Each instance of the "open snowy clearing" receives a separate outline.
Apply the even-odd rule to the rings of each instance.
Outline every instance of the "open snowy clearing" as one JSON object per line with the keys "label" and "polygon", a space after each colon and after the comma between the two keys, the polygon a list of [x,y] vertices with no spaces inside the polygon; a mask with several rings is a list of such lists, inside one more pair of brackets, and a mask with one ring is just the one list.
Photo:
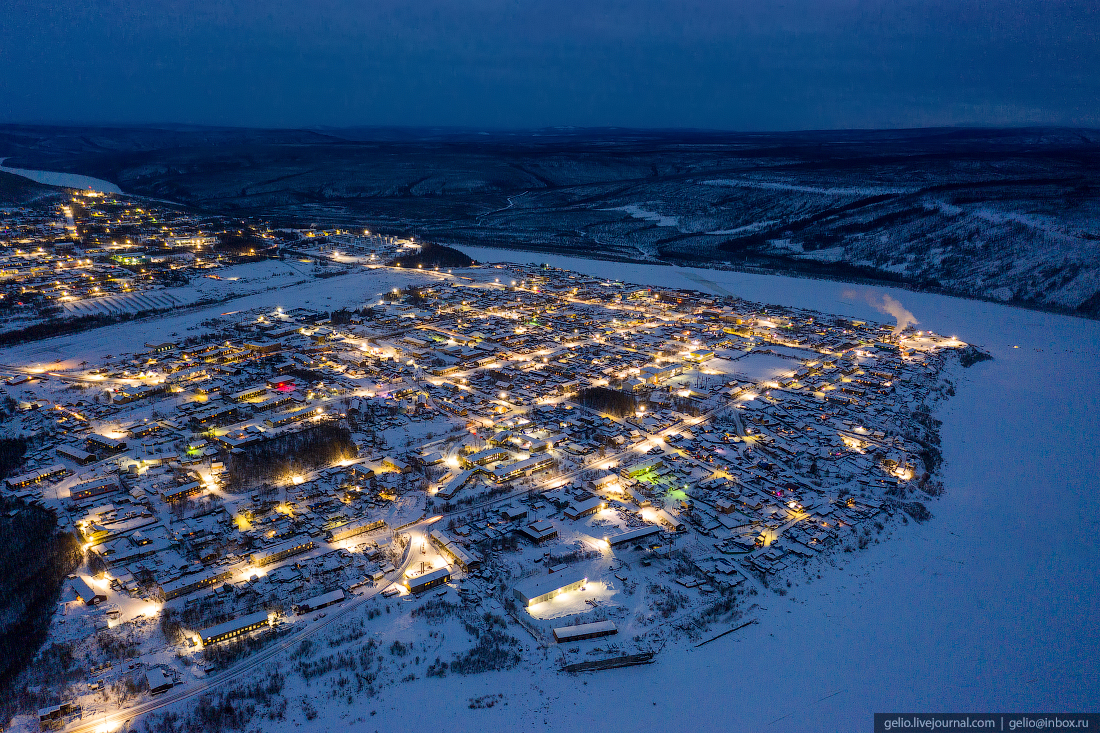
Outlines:
{"label": "open snowy clearing", "polygon": [[146,320],[127,322],[73,335],[45,340],[5,349],[0,354],[0,363],[25,364],[50,370],[75,368],[82,360],[98,360],[106,354],[115,354],[140,349],[144,342],[154,342],[201,333],[201,329],[187,333],[208,318],[224,318],[231,322],[235,313],[261,307],[304,307],[327,311],[348,307],[358,307],[377,300],[380,295],[396,287],[428,282],[439,276],[430,273],[384,269],[364,269],[356,272],[327,279],[313,279],[285,288],[276,280],[270,281],[270,288],[261,292],[184,312],[179,315],[154,317]]}
{"label": "open snowy clearing", "polygon": [[711,359],[704,363],[705,367],[723,374],[755,381],[761,381],[775,379],[792,373],[800,366],[800,362],[768,354],[756,354],[750,353],[743,357],[733,360],[722,358]]}

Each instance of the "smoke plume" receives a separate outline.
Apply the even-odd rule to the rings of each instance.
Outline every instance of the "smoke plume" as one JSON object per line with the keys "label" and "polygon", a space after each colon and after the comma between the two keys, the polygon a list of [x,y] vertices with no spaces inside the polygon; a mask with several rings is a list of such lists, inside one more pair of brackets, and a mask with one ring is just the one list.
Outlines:
{"label": "smoke plume", "polygon": [[892,316],[898,321],[893,333],[898,334],[908,326],[918,324],[919,320],[896,299],[887,294],[879,294],[868,292],[845,291],[842,296],[846,299],[861,299],[866,301],[879,312]]}

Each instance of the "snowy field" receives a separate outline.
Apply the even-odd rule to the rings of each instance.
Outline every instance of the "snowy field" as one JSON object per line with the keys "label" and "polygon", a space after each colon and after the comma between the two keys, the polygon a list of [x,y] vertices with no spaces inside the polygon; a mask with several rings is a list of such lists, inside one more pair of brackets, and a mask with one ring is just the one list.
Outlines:
{"label": "snowy field", "polygon": [[[411,284],[423,284],[439,277],[431,273],[384,269],[364,270],[326,279],[297,280],[289,271],[286,277],[273,277],[248,283],[245,287],[263,291],[217,304],[183,311],[180,315],[162,316],[120,324],[70,336],[44,340],[0,350],[0,363],[55,369],[75,368],[82,360],[95,361],[108,354],[117,354],[141,349],[143,344],[202,334],[203,330],[198,324],[209,318],[223,318],[232,323],[234,313],[260,307],[309,308],[330,311],[346,307],[358,307],[374,302],[385,292]],[[259,264],[263,272],[282,273],[288,265],[273,262]],[[210,280],[211,285],[200,285],[213,291],[227,282]],[[283,288],[283,280],[295,284]]]}
{"label": "snowy field", "polygon": [[236,265],[220,268],[210,274],[194,276],[188,285],[134,293],[83,299],[62,304],[68,315],[79,316],[115,314],[186,306],[202,302],[223,301],[267,290],[304,284],[313,280],[309,266],[295,261],[265,260],[261,262]]}
{"label": "snowy field", "polygon": [[8,158],[0,158],[0,171],[30,179],[36,182],[49,185],[114,193],[123,193],[116,184],[94,177],[70,173],[12,168],[5,167],[1,164]]}
{"label": "snowy field", "polygon": [[782,376],[791,374],[801,366],[801,362],[768,354],[751,353],[736,359],[716,358],[709,360],[703,364],[704,367],[732,377],[744,379],[756,382],[776,379]]}

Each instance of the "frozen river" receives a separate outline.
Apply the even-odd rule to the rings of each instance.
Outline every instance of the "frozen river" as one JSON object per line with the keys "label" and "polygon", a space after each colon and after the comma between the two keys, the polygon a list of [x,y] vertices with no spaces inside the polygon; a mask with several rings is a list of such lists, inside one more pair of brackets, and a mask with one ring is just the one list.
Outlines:
{"label": "frozen river", "polygon": [[0,161],[0,171],[24,177],[39,183],[50,185],[112,193],[121,193],[121,189],[114,183],[88,176],[70,173],[4,167],[3,162],[8,159],[3,157]]}
{"label": "frozen river", "polygon": [[[842,731],[871,730],[873,712],[922,711],[1094,711],[1100,696],[1100,658],[1095,627],[1100,614],[1100,507],[1097,472],[1100,449],[1100,323],[978,301],[825,281],[577,259],[520,252],[463,248],[478,260],[544,262],[590,274],[658,286],[685,287],[893,322],[873,306],[889,294],[926,327],[984,347],[996,358],[957,372],[957,395],[941,407],[945,495],[928,503],[935,517],[923,526],[909,525],[889,540],[841,559],[841,566],[814,583],[793,588],[788,596],[761,598],[760,623],[699,649],[666,649],[653,665],[575,677],[550,673],[531,679],[508,673],[416,682],[385,692],[372,708],[393,707],[394,714],[370,719],[377,728],[575,730]],[[468,711],[466,698],[493,692],[509,694],[509,706]],[[409,706],[407,700],[429,697],[435,705]]]}
{"label": "frozen river", "polygon": [[[310,730],[449,731],[495,730],[708,731],[870,731],[874,712],[1089,711],[1100,701],[1100,656],[1095,623],[1100,614],[1100,504],[1096,474],[1100,452],[1100,323],[995,304],[899,290],[796,278],[589,260],[498,250],[465,248],[478,260],[545,262],[590,274],[656,286],[683,287],[893,323],[884,309],[987,349],[995,359],[951,372],[958,393],[941,407],[945,495],[928,503],[935,517],[924,525],[910,524],[864,551],[838,555],[838,568],[824,568],[818,581],[793,587],[787,596],[759,595],[747,616],[761,622],[697,649],[681,643],[667,646],[653,664],[574,677],[554,672],[555,650],[536,651],[530,664],[507,672],[417,680],[384,689],[349,706],[325,700]],[[381,270],[248,297],[232,308],[307,303],[334,308],[396,286]],[[133,339],[133,324],[122,325],[7,350],[6,359],[64,358],[122,348]],[[206,315],[190,314],[160,321],[150,337],[166,338]],[[469,698],[503,693],[505,703],[487,709],[471,709]],[[294,732],[297,722],[264,720],[263,730]],[[295,693],[318,694],[316,686]]]}

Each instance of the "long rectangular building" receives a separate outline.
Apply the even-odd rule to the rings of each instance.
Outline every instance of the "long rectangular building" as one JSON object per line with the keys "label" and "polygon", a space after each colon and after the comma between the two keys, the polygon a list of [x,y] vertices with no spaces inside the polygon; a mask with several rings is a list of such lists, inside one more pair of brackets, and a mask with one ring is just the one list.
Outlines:
{"label": "long rectangular building", "polygon": [[553,464],[553,456],[548,454],[534,456],[511,464],[498,466],[491,471],[495,482],[502,482],[548,468]]}
{"label": "long rectangular building", "polygon": [[658,535],[663,531],[662,527],[655,525],[649,525],[638,528],[604,538],[612,548],[638,541]]}
{"label": "long rectangular building", "polygon": [[127,445],[126,441],[112,438],[98,434],[90,434],[87,439],[87,443],[92,449],[112,453],[116,453],[127,449]]}
{"label": "long rectangular building", "polygon": [[481,558],[471,552],[469,552],[438,530],[433,530],[429,536],[432,542],[441,552],[445,556],[457,564],[465,571],[475,569],[481,565]]}
{"label": "long rectangular building", "polygon": [[496,461],[505,460],[511,456],[510,451],[499,447],[492,447],[463,457],[462,458],[463,463],[469,467],[473,467],[487,464]]}
{"label": "long rectangular building", "polygon": [[297,537],[253,553],[251,557],[251,564],[257,567],[262,567],[279,561],[288,557],[310,551],[314,548],[314,540]]}
{"label": "long rectangular building", "polygon": [[256,629],[270,625],[268,611],[260,611],[199,631],[199,637],[204,645],[217,643],[222,641],[231,640]]}
{"label": "long rectangular building", "polygon": [[606,620],[597,622],[557,628],[553,629],[555,640],[560,643],[571,642],[617,634],[617,627],[612,621]]}
{"label": "long rectangular building", "polygon": [[385,521],[381,519],[362,519],[344,525],[334,529],[330,533],[331,541],[336,542],[361,534],[373,531],[379,529],[385,529],[386,525]]}
{"label": "long rectangular building", "polygon": [[227,570],[223,571],[212,570],[203,573],[191,574],[159,586],[162,597],[166,601],[215,585],[232,577],[232,572]]}
{"label": "long rectangular building", "polygon": [[122,487],[120,479],[117,475],[111,475],[90,480],[73,487],[70,491],[70,501],[74,503],[120,491]]}
{"label": "long rectangular building", "polygon": [[198,482],[191,482],[183,485],[166,489],[162,493],[162,497],[165,502],[174,502],[183,500],[201,493],[203,489],[202,485]]}
{"label": "long rectangular building", "polygon": [[419,593],[447,582],[451,579],[450,571],[448,567],[438,569],[413,577],[409,577],[404,580],[404,584],[409,591],[413,593]]}
{"label": "long rectangular building", "polygon": [[445,480],[435,494],[444,499],[449,499],[456,495],[474,476],[474,472],[470,470],[466,470],[456,474]]}
{"label": "long rectangular building", "polygon": [[22,489],[48,479],[63,475],[67,472],[66,466],[59,464],[51,466],[6,479],[5,482],[10,489]]}
{"label": "long rectangular building", "polygon": [[303,614],[318,610],[343,601],[347,597],[342,589],[338,589],[306,600],[300,603],[295,607],[298,614]]}
{"label": "long rectangular building", "polygon": [[587,583],[587,577],[567,573],[562,575],[544,576],[531,579],[517,584],[513,589],[514,597],[528,607],[551,600],[561,594],[579,589]]}
{"label": "long rectangular building", "polygon": [[314,408],[307,405],[286,413],[274,416],[263,421],[266,427],[273,428],[282,427],[321,415],[321,408]]}
{"label": "long rectangular building", "polygon": [[67,458],[81,465],[87,465],[96,461],[98,457],[94,454],[77,447],[69,445],[60,445],[55,450],[56,454],[63,458]]}

